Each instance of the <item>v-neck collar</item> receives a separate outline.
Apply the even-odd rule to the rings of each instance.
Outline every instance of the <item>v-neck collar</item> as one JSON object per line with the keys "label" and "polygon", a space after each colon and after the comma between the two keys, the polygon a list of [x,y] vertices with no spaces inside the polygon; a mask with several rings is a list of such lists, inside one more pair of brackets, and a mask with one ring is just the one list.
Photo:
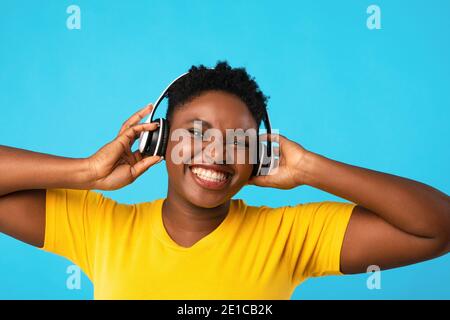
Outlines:
{"label": "v-neck collar", "polygon": [[210,246],[226,236],[229,228],[232,223],[236,218],[239,204],[239,200],[231,199],[229,209],[227,215],[223,221],[211,232],[199,240],[190,247],[184,247],[175,242],[168,233],[163,223],[162,208],[165,198],[155,199],[152,205],[151,213],[152,217],[151,220],[152,229],[156,237],[168,247],[181,251],[189,252]]}

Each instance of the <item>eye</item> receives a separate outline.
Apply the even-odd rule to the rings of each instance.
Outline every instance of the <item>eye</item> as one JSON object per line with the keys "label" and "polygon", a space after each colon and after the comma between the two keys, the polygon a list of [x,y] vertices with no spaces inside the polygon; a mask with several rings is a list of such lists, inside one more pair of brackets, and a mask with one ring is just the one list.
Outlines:
{"label": "eye", "polygon": [[202,131],[194,128],[190,129],[189,128],[189,132],[193,135],[193,137],[197,139],[201,139],[203,138],[203,134]]}
{"label": "eye", "polygon": [[234,139],[233,145],[239,148],[249,148],[249,145],[247,141],[240,139],[236,139],[235,141]]}

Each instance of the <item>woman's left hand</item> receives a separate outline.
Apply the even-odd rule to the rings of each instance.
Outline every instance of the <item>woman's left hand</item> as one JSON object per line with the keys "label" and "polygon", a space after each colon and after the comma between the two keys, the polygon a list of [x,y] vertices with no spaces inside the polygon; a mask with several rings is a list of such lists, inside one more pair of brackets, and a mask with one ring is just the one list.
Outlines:
{"label": "woman's left hand", "polygon": [[271,141],[279,142],[279,147],[274,147],[275,151],[275,155],[279,154],[278,165],[273,170],[272,168],[270,175],[253,177],[250,178],[247,184],[263,187],[271,187],[281,189],[290,189],[303,184],[302,179],[302,169],[305,156],[308,152],[308,151],[298,144],[279,134],[272,134],[270,135],[266,134],[261,136],[262,139],[271,139]]}

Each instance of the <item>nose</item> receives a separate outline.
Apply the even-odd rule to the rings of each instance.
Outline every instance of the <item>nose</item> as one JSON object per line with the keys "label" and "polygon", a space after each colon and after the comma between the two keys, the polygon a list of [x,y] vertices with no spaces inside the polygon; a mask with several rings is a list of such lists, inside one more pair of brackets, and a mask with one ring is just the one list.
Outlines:
{"label": "nose", "polygon": [[202,152],[203,159],[202,160],[206,163],[210,163],[225,164],[225,159],[227,159],[226,150],[226,149],[222,142],[214,140],[206,145],[203,149]]}

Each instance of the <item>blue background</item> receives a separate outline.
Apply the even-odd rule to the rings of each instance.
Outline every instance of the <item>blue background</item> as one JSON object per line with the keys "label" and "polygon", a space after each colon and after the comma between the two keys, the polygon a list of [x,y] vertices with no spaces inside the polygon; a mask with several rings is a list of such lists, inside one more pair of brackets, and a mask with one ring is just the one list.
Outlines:
{"label": "blue background", "polygon": [[[450,70],[450,1],[277,1],[52,1],[0,0],[0,144],[71,157],[87,157],[115,137],[123,121],[139,108],[156,99],[162,89],[174,78],[194,64],[214,65],[218,59],[226,59],[235,67],[244,66],[270,97],[269,110],[273,127],[310,150],[340,161],[415,179],[449,193],[449,174],[450,152],[449,144]],[[367,274],[309,279],[295,291],[294,299],[328,298],[381,299],[450,298],[450,254],[434,260],[381,273],[381,290],[368,290],[366,284]],[[55,255],[43,252],[0,234],[0,298],[91,299],[94,291],[87,278],[83,276],[80,290],[68,290],[66,268],[72,263]],[[249,186],[236,195],[250,204],[275,206],[340,198],[306,186],[286,191]],[[150,170],[132,185],[107,194],[117,200],[129,203],[146,201],[165,196],[167,186],[165,166],[159,165]],[[367,7],[374,3],[381,7],[381,30],[370,30],[366,27]],[[66,7],[76,3],[81,9],[81,30],[68,30]]]}

